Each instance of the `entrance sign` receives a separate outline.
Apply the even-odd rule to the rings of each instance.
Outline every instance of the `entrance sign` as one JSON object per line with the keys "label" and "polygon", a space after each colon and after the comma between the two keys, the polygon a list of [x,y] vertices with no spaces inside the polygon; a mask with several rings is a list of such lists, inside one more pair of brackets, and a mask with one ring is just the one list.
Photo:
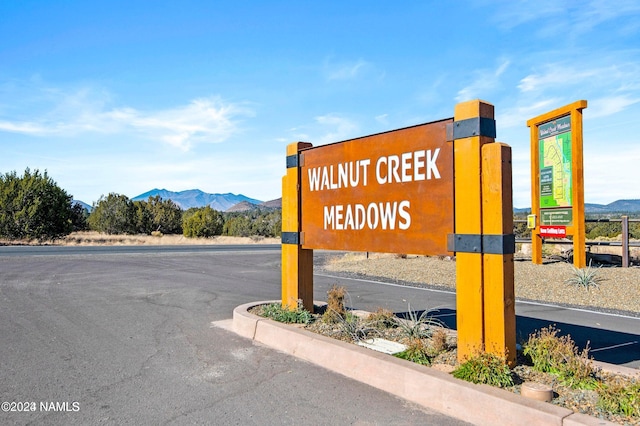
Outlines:
{"label": "entrance sign", "polygon": [[302,228],[302,248],[435,255],[453,254],[447,248],[447,235],[454,232],[453,142],[446,139],[446,126],[454,121],[449,119],[304,150],[300,152],[301,175]]}
{"label": "entrance sign", "polygon": [[282,182],[282,304],[294,309],[300,300],[306,309],[313,310],[313,250],[317,249],[434,255],[456,254],[458,357],[462,362],[482,350],[506,358],[511,365],[515,363],[515,308],[513,254],[515,250],[513,223],[511,147],[495,142],[494,106],[476,99],[456,105],[453,118],[318,147],[300,141],[287,145],[287,171]]}
{"label": "entrance sign", "polygon": [[569,235],[573,236],[574,254],[574,265],[578,268],[586,267],[586,259],[584,213],[584,193],[582,139],[582,109],[587,108],[587,101],[581,100],[542,115],[527,121],[531,131],[532,214],[538,218],[538,224],[532,231],[532,262],[538,264],[542,263],[542,238],[563,238]]}

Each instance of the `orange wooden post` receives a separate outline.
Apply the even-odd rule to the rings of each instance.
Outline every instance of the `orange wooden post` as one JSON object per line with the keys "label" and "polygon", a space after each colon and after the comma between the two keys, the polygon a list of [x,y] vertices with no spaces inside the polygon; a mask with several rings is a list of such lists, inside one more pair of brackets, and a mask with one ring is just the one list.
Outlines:
{"label": "orange wooden post", "polygon": [[511,148],[506,144],[495,143],[482,146],[482,202],[484,301],[484,333],[485,351],[507,359],[508,363],[514,367],[516,358],[514,271],[513,254],[515,250],[515,238],[513,232],[512,171]]}
{"label": "orange wooden post", "polygon": [[[479,100],[473,100],[456,105],[454,112],[453,136],[454,142],[455,194],[455,239],[469,247],[463,250],[456,250],[456,298],[458,345],[458,360],[464,361],[475,353],[484,350],[483,285],[483,268],[481,235],[483,230],[482,225],[481,146],[495,140],[494,106]],[[486,132],[482,130],[487,124],[493,127],[492,132]]]}
{"label": "orange wooden post", "polygon": [[[530,143],[531,173],[531,214],[535,216],[536,220],[535,228],[531,229],[531,248],[532,264],[542,264],[542,239],[539,233],[541,220],[539,204],[540,194],[540,188],[538,184],[538,177],[540,164],[538,143]],[[538,131],[538,127],[534,125],[530,125],[530,141],[539,141]]]}
{"label": "orange wooden post", "polygon": [[584,175],[583,152],[583,142],[582,111],[587,105],[587,101],[579,101],[574,104],[574,108],[571,112],[572,144],[572,163],[573,161],[572,174],[573,222],[573,230],[570,231],[573,236],[573,263],[576,268],[586,268],[586,232],[584,198]]}
{"label": "orange wooden post", "polygon": [[296,142],[287,145],[287,171],[282,180],[282,305],[293,309],[297,306],[298,300],[302,300],[303,307],[313,313],[313,250],[302,249],[301,224],[300,220],[301,214],[300,183],[300,158],[299,151],[304,148],[311,147],[311,143]]}

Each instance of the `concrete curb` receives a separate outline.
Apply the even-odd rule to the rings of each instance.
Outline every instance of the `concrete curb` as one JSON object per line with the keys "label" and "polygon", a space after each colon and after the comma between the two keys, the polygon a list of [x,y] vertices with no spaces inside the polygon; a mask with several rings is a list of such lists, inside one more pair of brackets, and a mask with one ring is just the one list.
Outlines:
{"label": "concrete curb", "polygon": [[239,306],[233,312],[233,329],[237,334],[387,392],[404,399],[461,420],[480,425],[579,425],[612,425],[615,424],[550,404],[525,398],[504,390],[485,385],[477,385],[457,379],[449,374],[419,365],[371,350],[257,316],[248,312],[249,308],[274,301],[252,302]]}

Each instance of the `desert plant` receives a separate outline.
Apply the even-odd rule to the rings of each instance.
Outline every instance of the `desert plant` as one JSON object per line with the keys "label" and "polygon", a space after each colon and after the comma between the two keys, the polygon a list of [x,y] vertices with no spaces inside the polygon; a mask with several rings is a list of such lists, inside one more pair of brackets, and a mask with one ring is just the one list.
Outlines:
{"label": "desert plant", "polygon": [[452,373],[454,377],[474,383],[481,383],[499,387],[506,387],[513,386],[513,380],[511,372],[506,362],[505,358],[499,357],[493,354],[484,352],[480,352],[463,363]]}
{"label": "desert plant", "polygon": [[399,318],[395,317],[395,320],[405,337],[411,339],[418,338],[427,338],[431,336],[433,326],[442,326],[443,324],[438,320],[429,315],[430,312],[425,310],[420,314],[416,311],[412,311],[409,303],[408,308],[407,318]]}
{"label": "desert plant", "polygon": [[343,334],[349,337],[351,341],[357,342],[368,338],[373,334],[379,332],[373,327],[366,321],[363,321],[359,316],[347,312],[344,316],[337,314],[339,313],[334,312],[333,321],[338,324]]}
{"label": "desert plant", "polygon": [[577,268],[572,266],[573,269],[571,278],[570,278],[565,281],[567,284],[574,285],[579,288],[584,288],[588,289],[591,287],[599,287],[599,283],[603,281],[604,279],[598,276],[598,272],[599,268],[592,268],[591,265],[591,260],[586,268]]}
{"label": "desert plant", "polygon": [[599,384],[597,388],[599,397],[598,402],[598,407],[605,411],[623,415],[630,417],[640,417],[640,383],[633,383],[627,379],[619,379],[605,384]]}
{"label": "desert plant", "polygon": [[431,336],[431,348],[435,354],[439,354],[444,352],[449,349],[449,345],[447,339],[448,338],[447,333],[443,328],[439,328],[433,332]]}
{"label": "desert plant", "polygon": [[523,346],[523,354],[531,359],[535,370],[555,374],[566,386],[581,388],[589,388],[594,386],[594,370],[588,355],[589,350],[588,345],[581,353],[569,335],[563,336],[558,336],[559,330],[552,326],[548,326],[529,336],[528,340]]}
{"label": "desert plant", "polygon": [[334,284],[327,292],[327,308],[322,318],[324,322],[331,323],[335,323],[346,318],[346,310],[344,300],[347,292],[345,287]]}
{"label": "desert plant", "polygon": [[303,308],[301,301],[298,301],[298,305],[295,309],[291,309],[287,306],[285,306],[280,303],[274,303],[261,306],[261,310],[259,311],[259,315],[269,318],[279,322],[288,323],[306,324],[310,322],[313,317],[311,313]]}
{"label": "desert plant", "polygon": [[401,352],[393,355],[399,358],[407,360],[418,364],[425,365],[430,365],[432,360],[433,356],[429,348],[422,339],[412,339],[407,346],[407,349]]}
{"label": "desert plant", "polygon": [[367,318],[367,322],[368,322],[376,327],[383,328],[394,328],[398,326],[398,325],[395,319],[396,318],[393,312],[387,309],[379,308],[370,314]]}

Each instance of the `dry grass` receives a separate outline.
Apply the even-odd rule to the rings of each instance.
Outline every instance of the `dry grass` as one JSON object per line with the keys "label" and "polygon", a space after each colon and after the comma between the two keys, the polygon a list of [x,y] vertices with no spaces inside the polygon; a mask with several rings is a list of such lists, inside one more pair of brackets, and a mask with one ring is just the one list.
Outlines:
{"label": "dry grass", "polygon": [[157,236],[145,235],[112,235],[104,234],[92,231],[85,231],[81,232],[75,232],[62,239],[54,241],[39,241],[35,240],[25,241],[4,241],[0,240],[0,245],[43,245],[82,246],[115,245],[121,246],[124,245],[202,245],[225,244],[279,244],[281,239],[273,238],[251,237],[240,237],[218,236],[211,238],[187,238],[181,235],[161,235]]}

